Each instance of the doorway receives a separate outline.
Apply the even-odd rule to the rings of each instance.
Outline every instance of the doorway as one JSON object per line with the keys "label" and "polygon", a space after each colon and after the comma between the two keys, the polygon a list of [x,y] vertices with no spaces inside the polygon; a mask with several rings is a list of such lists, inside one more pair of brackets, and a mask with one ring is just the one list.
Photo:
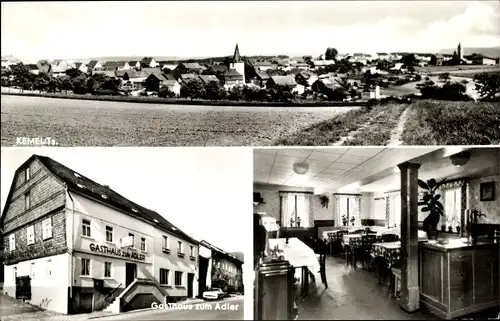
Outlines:
{"label": "doorway", "polygon": [[193,298],[193,292],[194,278],[194,274],[190,273],[188,273],[188,282],[187,287],[188,285],[187,294],[188,298]]}
{"label": "doorway", "polygon": [[209,260],[201,256],[199,258],[199,268],[198,287],[199,291],[198,292],[198,296],[201,296],[203,292],[207,290],[207,276],[208,270]]}
{"label": "doorway", "polygon": [[126,263],[126,278],[125,283],[126,281],[125,287],[127,287],[136,279],[137,275],[137,265],[133,263]]}

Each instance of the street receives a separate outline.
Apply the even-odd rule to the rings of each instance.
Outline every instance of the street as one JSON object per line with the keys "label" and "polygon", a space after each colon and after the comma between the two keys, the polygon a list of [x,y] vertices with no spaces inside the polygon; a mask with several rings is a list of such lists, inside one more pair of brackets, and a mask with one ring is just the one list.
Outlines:
{"label": "street", "polygon": [[135,320],[165,320],[169,319],[178,320],[244,320],[244,310],[243,312],[244,300],[242,296],[216,301],[209,301],[186,304],[180,302],[174,305],[161,308],[137,312],[123,313],[122,315],[105,317],[100,318],[95,320]]}

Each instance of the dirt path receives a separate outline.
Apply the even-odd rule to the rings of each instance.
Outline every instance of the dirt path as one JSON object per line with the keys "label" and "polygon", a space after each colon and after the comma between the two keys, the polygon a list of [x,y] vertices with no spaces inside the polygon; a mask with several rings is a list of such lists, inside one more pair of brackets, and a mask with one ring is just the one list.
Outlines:
{"label": "dirt path", "polygon": [[391,132],[391,137],[388,143],[389,146],[393,146],[402,145],[403,143],[401,139],[405,124],[408,118],[409,110],[410,112],[411,107],[409,107],[405,109],[405,111],[401,114],[397,127]]}

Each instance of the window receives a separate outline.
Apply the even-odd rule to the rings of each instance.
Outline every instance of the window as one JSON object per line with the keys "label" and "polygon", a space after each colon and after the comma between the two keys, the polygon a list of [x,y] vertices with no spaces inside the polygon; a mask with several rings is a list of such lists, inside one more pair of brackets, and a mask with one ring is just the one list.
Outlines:
{"label": "window", "polygon": [[183,253],[182,248],[182,242],[180,241],[178,241],[178,253]]}
{"label": "window", "polygon": [[46,265],[46,276],[52,276],[52,262],[51,260],[47,260]]}
{"label": "window", "polygon": [[27,243],[28,245],[33,244],[35,243],[34,236],[34,225],[27,227]]}
{"label": "window", "polygon": [[140,250],[142,251],[146,251],[146,239],[142,237],[141,238]]}
{"label": "window", "polygon": [[9,250],[12,251],[16,249],[15,236],[15,234],[11,234],[9,237]]}
{"label": "window", "polygon": [[30,194],[28,191],[24,196],[25,196],[25,210],[27,210],[31,207]]}
{"label": "window", "polygon": [[132,243],[131,247],[134,248],[135,248],[135,235],[131,233],[129,233],[128,236],[131,237],[132,241]]}
{"label": "window", "polygon": [[169,274],[170,270],[166,269],[164,269],[160,268],[160,284],[163,285],[169,285]]}
{"label": "window", "polygon": [[35,264],[33,261],[30,265],[30,276],[33,280],[35,277]]}
{"label": "window", "polygon": [[444,218],[443,223],[444,221],[447,227],[451,227],[454,232],[456,227],[461,225],[461,187],[456,187],[458,188],[453,188],[444,190]]}
{"label": "window", "polygon": [[311,227],[310,221],[311,211],[311,194],[301,193],[287,193],[283,192],[280,193],[281,209],[281,216],[280,218],[282,227]]}
{"label": "window", "polygon": [[82,219],[82,236],[91,237],[91,223],[90,221],[86,219]]}
{"label": "window", "polygon": [[28,181],[30,178],[30,167],[27,167],[25,171],[25,181]]}
{"label": "window", "polygon": [[168,236],[163,235],[163,241],[162,248],[165,249],[169,249],[169,240]]}
{"label": "window", "polygon": [[183,272],[177,271],[175,273],[175,286],[182,286],[182,282]]}
{"label": "window", "polygon": [[104,269],[104,277],[109,278],[111,277],[111,269],[112,265],[111,264],[113,263],[109,262],[105,262]]}
{"label": "window", "polygon": [[347,218],[347,224],[351,226],[354,225],[361,225],[360,216],[360,207],[361,197],[357,196],[343,195],[336,195],[337,205],[337,213],[339,225],[343,224],[342,216],[343,217]]}
{"label": "window", "polygon": [[90,259],[84,258],[82,258],[81,261],[81,275],[84,276],[90,276]]}
{"label": "window", "polygon": [[190,256],[193,257],[194,255],[194,246],[190,245]]}
{"label": "window", "polygon": [[52,220],[53,219],[49,218],[42,221],[42,236],[43,240],[47,239],[52,237]]}
{"label": "window", "polygon": [[113,227],[109,226],[106,226],[106,241],[109,242],[113,242]]}
{"label": "window", "polygon": [[17,267],[14,267],[13,269],[14,277],[14,281],[16,281],[17,277]]}

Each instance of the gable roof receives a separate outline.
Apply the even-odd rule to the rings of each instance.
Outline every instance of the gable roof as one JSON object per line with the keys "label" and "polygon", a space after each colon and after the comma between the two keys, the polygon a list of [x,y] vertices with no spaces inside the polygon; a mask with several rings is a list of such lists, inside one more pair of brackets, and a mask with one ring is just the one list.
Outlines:
{"label": "gable roof", "polygon": [[139,61],[135,60],[134,61],[130,61],[128,62],[130,66],[136,66]]}
{"label": "gable roof", "polygon": [[[19,171],[23,169],[26,165],[34,159],[38,159],[48,171],[65,184],[68,190],[90,198],[97,199],[101,202],[107,205],[118,209],[132,217],[146,221],[147,223],[172,234],[196,244],[200,243],[182,231],[156,212],[141,206],[129,200],[111,189],[107,186],[103,186],[48,157],[34,154],[24,163],[17,169],[13,179],[17,176]],[[13,180],[7,201],[10,199],[14,188],[14,182]],[[2,215],[2,226],[6,211],[9,206],[5,206]],[[107,197],[102,197],[103,194]]]}
{"label": "gable roof", "polygon": [[163,80],[161,84],[163,86],[171,87],[172,86],[177,86],[175,85],[179,84],[177,80],[173,80],[165,79],[167,80]]}
{"label": "gable roof", "polygon": [[142,71],[138,71],[134,69],[129,69],[131,70],[116,70],[115,72],[115,76],[118,77],[122,78],[127,74],[129,78],[145,78],[149,75],[148,74],[141,70]]}
{"label": "gable roof", "polygon": [[39,70],[39,68],[37,64],[26,64],[25,67],[26,67],[30,70]]}
{"label": "gable roof", "polygon": [[100,62],[96,60],[92,60],[86,65],[91,68],[95,68],[95,66]]}
{"label": "gable roof", "polygon": [[216,252],[220,255],[234,262],[234,263],[238,263],[240,264],[244,263],[244,262],[234,255],[223,250],[204,240],[203,239],[200,243],[200,245],[204,246],[214,252]]}
{"label": "gable roof", "polygon": [[161,68],[142,68],[142,70],[147,76],[153,73],[161,73]]}
{"label": "gable roof", "polygon": [[170,74],[165,74],[164,72],[163,76],[168,80],[172,80],[176,81],[177,80],[174,75]]}
{"label": "gable roof", "polygon": [[217,82],[220,80],[214,75],[200,75],[199,78],[205,83],[213,82]]}
{"label": "gable roof", "polygon": [[141,61],[141,63],[148,64],[149,64],[155,59],[152,57],[144,57]]}
{"label": "gable roof", "polygon": [[295,80],[291,75],[286,75],[288,76],[271,76],[272,81],[277,85],[280,86],[296,86],[297,84]]}
{"label": "gable roof", "polygon": [[122,61],[106,61],[103,65],[102,63],[103,68],[112,68],[126,66],[124,65],[128,62]]}
{"label": "gable roof", "polygon": [[227,69],[223,74],[224,77],[239,77],[239,76],[243,77],[243,75],[239,73],[236,69]]}
{"label": "gable roof", "polygon": [[202,70],[206,68],[196,62],[191,62],[193,63],[185,62],[187,63],[182,63],[178,65],[182,68],[196,70]]}

